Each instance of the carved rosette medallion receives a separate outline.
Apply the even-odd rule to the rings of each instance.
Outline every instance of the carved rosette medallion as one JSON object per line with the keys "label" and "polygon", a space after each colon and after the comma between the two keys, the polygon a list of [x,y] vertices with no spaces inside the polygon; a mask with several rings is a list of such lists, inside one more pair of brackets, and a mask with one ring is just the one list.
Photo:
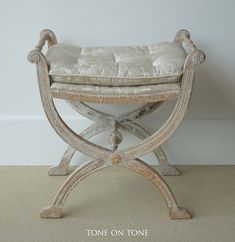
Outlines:
{"label": "carved rosette medallion", "polygon": [[40,54],[38,50],[33,50],[31,51],[30,51],[27,57],[28,61],[35,64],[39,62],[40,58]]}
{"label": "carved rosette medallion", "polygon": [[111,153],[110,159],[112,164],[117,164],[121,162],[121,156],[119,154],[115,153],[113,153],[112,155]]}

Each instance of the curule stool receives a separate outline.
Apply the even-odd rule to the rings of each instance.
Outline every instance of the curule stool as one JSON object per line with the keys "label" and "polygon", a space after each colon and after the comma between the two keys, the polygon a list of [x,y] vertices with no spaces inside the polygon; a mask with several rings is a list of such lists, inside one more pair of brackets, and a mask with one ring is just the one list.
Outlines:
{"label": "curule stool", "polygon": [[[43,209],[40,214],[40,218],[58,218],[62,216],[62,207],[67,197],[76,184],[92,173],[106,167],[113,166],[125,167],[146,177],[159,189],[168,207],[170,219],[188,219],[192,217],[186,209],[179,207],[175,198],[168,185],[155,169],[138,158],[153,151],[159,162],[162,175],[178,175],[179,171],[174,167],[170,165],[161,146],[174,132],[181,122],[189,104],[195,73],[195,66],[205,61],[205,54],[197,48],[190,39],[190,33],[186,30],[178,31],[173,42],[164,42],[157,44],[145,46],[99,47],[82,47],[58,43],[55,34],[50,30],[46,29],[41,32],[39,41],[35,48],[28,55],[28,61],[36,64],[40,93],[43,106],[48,119],[57,133],[69,146],[65,152],[59,165],[49,170],[49,175],[66,175],[68,166],[75,152],[79,151],[93,158],[92,160],[76,168],[68,177],[58,191],[51,206]],[[64,99],[78,112],[95,122],[78,135],[66,124],[58,113],[54,104],[53,98]],[[177,99],[175,107],[166,122],[152,135],[135,122],[145,117],[161,106],[163,101]],[[84,103],[119,104],[143,104],[143,106],[133,111],[117,116],[99,111]],[[125,150],[118,150],[118,146],[123,139],[119,129],[125,130],[144,140],[139,144]],[[87,141],[93,136],[109,128],[111,128],[109,139],[112,149],[106,148]],[[48,42],[48,50],[45,56],[42,52],[45,42]]]}

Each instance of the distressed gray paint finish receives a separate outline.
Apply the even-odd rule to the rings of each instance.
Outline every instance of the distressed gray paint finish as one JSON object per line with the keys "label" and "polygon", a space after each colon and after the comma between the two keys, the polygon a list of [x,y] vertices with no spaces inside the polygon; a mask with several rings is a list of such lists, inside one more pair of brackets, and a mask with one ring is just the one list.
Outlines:
{"label": "distressed gray paint finish", "polygon": [[[69,146],[67,150],[65,152],[58,166],[50,168],[48,171],[48,175],[53,176],[58,176],[67,175],[67,171],[71,160],[75,153],[76,153],[76,149],[75,149],[71,146]],[[80,136],[84,138],[84,139],[88,139],[106,130],[107,128],[108,127],[104,124],[106,123],[95,123],[87,127],[81,134],[80,132]]]}
{"label": "distressed gray paint finish", "polygon": [[[119,128],[126,130],[130,133],[135,135],[141,139],[144,139],[151,135],[150,133],[138,124],[133,122],[134,120],[141,119],[145,117],[160,107],[163,102],[149,103],[133,111],[117,116],[112,115],[96,110],[92,108],[88,105],[84,103],[77,101],[68,101],[68,102],[74,110],[97,123],[97,126],[93,125],[85,130],[80,134],[83,138],[88,139],[94,136],[107,129],[112,129],[114,120],[116,121],[117,130]],[[174,167],[170,165],[164,152],[160,146],[154,150],[154,153],[159,162],[162,175],[180,175],[179,171]],[[69,147],[65,153],[59,165],[60,166],[52,167],[49,171],[49,175],[66,175],[69,164],[76,150],[71,147]],[[114,150],[117,150],[119,142],[114,148]],[[116,133],[120,140],[121,138],[119,133]],[[114,133],[111,134],[114,135],[113,139],[116,139]],[[102,125],[98,124],[102,121]]]}
{"label": "distressed gray paint finish", "polygon": [[[128,96],[123,95],[120,91],[113,91],[116,87],[107,87],[101,90],[95,88],[89,87],[90,93],[83,93],[80,95],[77,89],[68,85],[67,88],[52,88],[53,84],[48,73],[48,65],[45,57],[41,51],[46,41],[48,42],[48,47],[57,43],[56,37],[52,31],[48,30],[43,30],[40,35],[40,40],[35,49],[30,52],[28,56],[28,60],[37,65],[37,70],[39,86],[42,101],[45,112],[52,126],[58,134],[69,146],[63,157],[59,166],[50,170],[48,174],[55,175],[65,175],[70,161],[75,152],[79,151],[89,156],[93,157],[93,160],[79,167],[68,177],[59,190],[51,206],[42,210],[40,216],[43,218],[54,218],[61,217],[62,213],[62,207],[66,198],[77,183],[87,176],[100,169],[110,166],[116,165],[125,167],[147,177],[160,191],[166,202],[168,209],[170,218],[175,219],[189,219],[191,216],[187,210],[179,207],[169,187],[160,175],[149,165],[137,158],[153,151],[158,158],[162,169],[162,173],[176,175],[177,170],[169,165],[165,154],[160,145],[166,141],[174,132],[181,122],[187,109],[190,100],[194,77],[196,64],[204,63],[205,55],[200,49],[199,51],[190,39],[190,33],[186,30],[180,30],[177,34],[174,41],[180,43],[183,47],[188,55],[185,62],[183,75],[179,88],[172,92],[172,88],[171,84],[164,84],[164,88],[159,91],[156,86],[156,93],[151,92],[135,96],[130,87],[126,87],[125,94],[128,88]],[[77,134],[66,125],[56,110],[53,100],[56,97],[66,99],[78,112],[96,122],[79,135]],[[170,116],[158,131],[151,135],[134,121],[149,114],[160,106],[163,101],[172,99],[173,98],[177,99],[176,105]],[[81,102],[83,101],[101,103],[149,103],[132,112],[116,117],[96,110]],[[141,143],[133,147],[123,150],[117,150],[118,146],[122,139],[118,130],[120,128],[124,129],[144,139]],[[103,131],[107,127],[112,127],[111,142],[113,149],[108,149],[90,142],[86,139]]]}

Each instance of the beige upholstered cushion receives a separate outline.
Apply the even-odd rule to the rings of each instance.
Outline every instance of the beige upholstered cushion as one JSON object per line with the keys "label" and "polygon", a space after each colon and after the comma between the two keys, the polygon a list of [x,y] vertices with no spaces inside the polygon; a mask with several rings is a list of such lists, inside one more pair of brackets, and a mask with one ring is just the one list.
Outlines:
{"label": "beige upholstered cushion", "polygon": [[176,82],[180,81],[183,70],[184,63],[186,58],[186,54],[183,48],[179,44],[170,42],[165,42],[146,46],[126,46],[104,47],[80,47],[64,44],[58,44],[51,47],[48,51],[46,56],[50,69],[49,73],[55,82],[75,84],[97,85],[110,86],[131,86],[155,84],[161,83]]}

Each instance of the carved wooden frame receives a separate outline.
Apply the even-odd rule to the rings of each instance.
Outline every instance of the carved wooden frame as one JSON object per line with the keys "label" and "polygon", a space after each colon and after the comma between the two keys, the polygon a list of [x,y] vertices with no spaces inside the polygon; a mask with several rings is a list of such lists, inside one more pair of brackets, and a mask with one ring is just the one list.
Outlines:
{"label": "carved wooden frame", "polygon": [[[75,152],[79,151],[93,158],[94,159],[77,168],[71,173],[62,185],[57,193],[51,206],[42,210],[40,214],[41,218],[56,218],[61,217],[63,204],[66,198],[77,183],[92,173],[102,168],[114,165],[125,167],[130,169],[146,177],[155,184],[162,194],[166,202],[169,212],[170,219],[187,219],[192,217],[186,209],[179,207],[170,188],[156,170],[138,158],[150,152],[154,151],[160,163],[162,173],[166,175],[177,175],[178,171],[168,163],[166,156],[160,145],[166,141],[174,132],[181,122],[187,109],[190,100],[195,73],[195,68],[196,64],[204,63],[205,55],[200,49],[199,51],[190,39],[190,33],[186,30],[181,30],[177,33],[174,41],[180,43],[183,47],[188,55],[185,62],[181,83],[181,89],[174,109],[167,120],[158,131],[151,135],[143,128],[135,122],[136,119],[144,117],[159,107],[162,103],[162,101],[147,104],[140,108],[132,112],[116,117],[96,110],[81,102],[67,99],[74,109],[89,118],[96,122],[78,135],[69,127],[65,123],[57,111],[53,99],[51,88],[52,81],[49,75],[49,68],[42,49],[46,41],[49,47],[57,43],[56,35],[50,30],[46,29],[41,32],[39,41],[35,49],[30,52],[28,56],[29,61],[36,64],[40,93],[43,106],[48,119],[55,130],[58,134],[69,146],[62,159],[58,167],[55,167],[49,170],[49,175],[65,175],[70,161]],[[118,144],[123,140],[118,128],[121,128],[133,133],[137,136],[144,139],[140,144],[124,150],[117,150]],[[109,140],[112,145],[112,149],[108,149],[90,142],[87,139],[108,128],[106,127],[112,127],[112,131]],[[102,100],[107,103],[107,99]]]}

